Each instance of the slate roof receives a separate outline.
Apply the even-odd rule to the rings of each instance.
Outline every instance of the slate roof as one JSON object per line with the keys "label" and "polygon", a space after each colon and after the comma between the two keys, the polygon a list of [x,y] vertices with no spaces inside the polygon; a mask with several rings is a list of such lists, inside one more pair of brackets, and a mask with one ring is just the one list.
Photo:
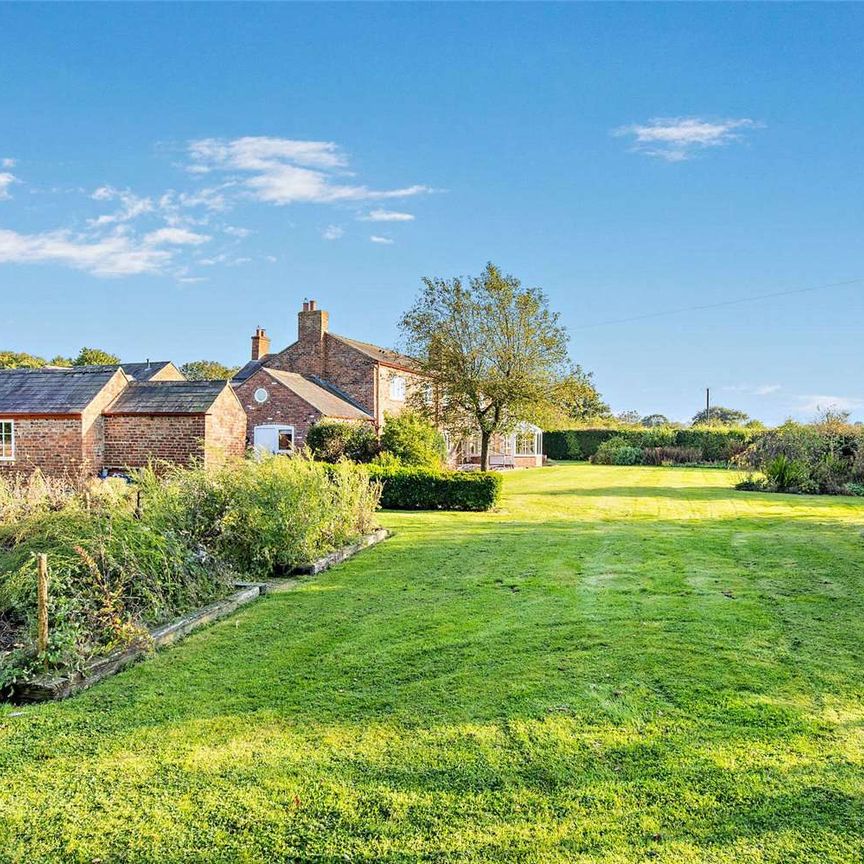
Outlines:
{"label": "slate roof", "polygon": [[156,374],[167,366],[171,364],[171,361],[149,361],[142,362],[96,365],[77,367],[76,368],[89,371],[114,370],[121,368],[132,378],[138,381],[148,381]]}
{"label": "slate roof", "polygon": [[314,376],[305,376],[298,373],[276,370],[265,367],[265,371],[277,381],[285,386],[325,416],[342,419],[371,420],[371,415],[344,393],[331,385]]}
{"label": "slate roof", "polygon": [[368,343],[335,334],[329,332],[330,336],[354,348],[377,362],[411,371],[419,372],[419,366],[415,360],[403,354]]}
{"label": "slate roof", "polygon": [[87,367],[27,369],[0,370],[0,416],[20,414],[80,414],[116,373],[118,366],[93,368]]}
{"label": "slate roof", "polygon": [[133,381],[103,413],[107,415],[126,414],[204,414],[209,411],[213,403],[226,387],[230,386],[227,381]]}
{"label": "slate roof", "polygon": [[249,361],[237,371],[231,380],[235,383],[241,383],[246,380],[259,369],[260,369],[267,359],[273,355],[269,354],[264,357],[254,360]]}

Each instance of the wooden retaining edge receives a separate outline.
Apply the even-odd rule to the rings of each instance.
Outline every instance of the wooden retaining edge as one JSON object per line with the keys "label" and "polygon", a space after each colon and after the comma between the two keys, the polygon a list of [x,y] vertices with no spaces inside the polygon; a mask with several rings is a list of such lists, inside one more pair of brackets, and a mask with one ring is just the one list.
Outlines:
{"label": "wooden retaining edge", "polygon": [[[150,641],[146,644],[137,644],[93,661],[82,670],[67,676],[45,677],[14,686],[11,694],[13,701],[21,703],[50,701],[64,699],[87,688],[138,660],[156,648],[169,646],[194,630],[233,613],[240,607],[271,591],[289,590],[298,584],[296,579],[289,577],[278,582],[264,583],[235,583],[240,590],[228,597],[201,608],[181,618],[150,631]],[[386,529],[378,529],[354,543],[294,570],[297,575],[315,575],[386,539],[391,533]]]}
{"label": "wooden retaining edge", "polygon": [[297,584],[296,576],[311,575],[316,575],[348,559],[364,549],[377,544],[388,538],[391,532],[387,529],[380,528],[362,537],[357,541],[305,565],[295,568],[288,577],[275,581],[268,582],[261,593],[268,593],[281,590],[288,590]]}

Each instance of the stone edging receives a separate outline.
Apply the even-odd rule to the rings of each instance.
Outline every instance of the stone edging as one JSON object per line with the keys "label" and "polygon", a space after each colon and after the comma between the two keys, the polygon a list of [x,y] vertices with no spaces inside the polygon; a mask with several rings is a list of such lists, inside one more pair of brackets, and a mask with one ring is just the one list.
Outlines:
{"label": "stone edging", "polygon": [[[15,685],[12,692],[13,701],[22,703],[61,700],[89,687],[143,657],[154,648],[169,646],[196,629],[231,614],[239,608],[272,591],[286,590],[297,585],[297,579],[289,578],[272,583],[237,583],[238,591],[228,597],[201,608],[181,618],[152,630],[147,644],[137,644],[92,661],[81,670],[67,676],[37,678],[33,681]],[[387,529],[378,529],[358,541],[295,570],[296,574],[307,575],[317,574],[351,557],[361,550],[380,542],[389,536]]]}

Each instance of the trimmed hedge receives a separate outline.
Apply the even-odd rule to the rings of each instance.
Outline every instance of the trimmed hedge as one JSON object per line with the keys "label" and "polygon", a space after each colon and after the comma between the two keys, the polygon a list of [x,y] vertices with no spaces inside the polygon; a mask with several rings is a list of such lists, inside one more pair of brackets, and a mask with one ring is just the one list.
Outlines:
{"label": "trimmed hedge", "polygon": [[631,446],[641,448],[676,447],[699,451],[703,462],[727,462],[743,450],[763,432],[759,430],[732,428],[727,429],[700,427],[681,429],[659,427],[642,429],[624,428],[577,429],[543,432],[543,452],[552,460],[589,460],[604,442],[615,437],[625,438]]}
{"label": "trimmed hedge", "polygon": [[442,510],[485,511],[494,507],[499,501],[502,482],[501,474],[487,472],[472,472],[438,471],[414,467],[389,467],[370,465],[368,469],[370,478],[383,484],[380,507],[387,509],[408,510]]}

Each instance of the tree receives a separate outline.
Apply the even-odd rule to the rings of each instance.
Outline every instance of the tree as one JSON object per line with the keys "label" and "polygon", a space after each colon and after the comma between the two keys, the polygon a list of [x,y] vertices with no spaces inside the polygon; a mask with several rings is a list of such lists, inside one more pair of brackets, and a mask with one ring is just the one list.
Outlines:
{"label": "tree", "polygon": [[568,375],[560,382],[557,400],[566,419],[582,422],[596,418],[609,417],[611,413],[609,406],[603,400],[593,381],[593,373],[587,372],[578,364],[573,366]]}
{"label": "tree", "polygon": [[395,416],[387,415],[380,439],[380,448],[382,452],[390,454],[401,463],[407,465],[416,465],[432,468],[440,468],[446,457],[446,444],[443,436],[434,425],[415,411],[407,410]]}
{"label": "tree", "polygon": [[180,370],[188,380],[194,381],[215,380],[228,380],[237,372],[239,367],[228,367],[217,361],[205,360],[189,361],[181,366]]}
{"label": "tree", "polygon": [[419,297],[400,322],[408,353],[417,359],[421,371],[432,379],[434,398],[415,397],[417,409],[435,413],[438,420],[450,432],[467,433],[479,431],[481,444],[480,463],[483,470],[488,468],[490,440],[494,434],[511,430],[519,420],[537,420],[562,411],[562,397],[574,372],[568,361],[566,332],[558,323],[558,315],[550,311],[542,290],[522,287],[519,281],[490,262],[481,274],[468,280],[425,278]]}
{"label": "tree", "polygon": [[734,426],[744,425],[749,419],[749,415],[742,411],[721,406],[711,406],[710,409],[704,409],[696,414],[692,419],[692,425],[702,425],[710,423],[719,425]]}
{"label": "tree", "polygon": [[630,410],[626,411],[623,411],[616,415],[616,418],[620,423],[628,425],[638,425],[641,421],[641,415],[636,410]]}
{"label": "tree", "polygon": [[7,369],[30,368],[39,368],[46,365],[45,359],[41,357],[21,352],[4,351],[0,351],[0,368]]}
{"label": "tree", "polygon": [[83,347],[77,356],[71,362],[72,366],[109,365],[120,364],[120,358],[99,348],[93,348]]}
{"label": "tree", "polygon": [[669,425],[670,421],[665,415],[659,414],[652,414],[646,416],[641,419],[641,425],[650,428],[661,426]]}

